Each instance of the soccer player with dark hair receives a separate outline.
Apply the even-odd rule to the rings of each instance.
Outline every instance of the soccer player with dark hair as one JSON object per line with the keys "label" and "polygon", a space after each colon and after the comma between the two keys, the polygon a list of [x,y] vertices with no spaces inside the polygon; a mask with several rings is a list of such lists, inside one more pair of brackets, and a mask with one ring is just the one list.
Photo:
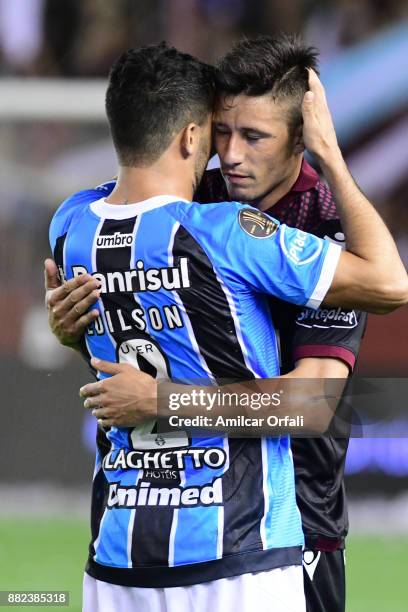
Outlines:
{"label": "soccer player with dark hair", "polygon": [[[283,36],[277,38],[263,37],[242,41],[220,61],[218,76],[219,99],[215,121],[215,144],[221,160],[221,170],[206,172],[199,195],[203,201],[224,201],[228,195],[233,200],[249,202],[283,222],[345,245],[345,238],[331,192],[303,157],[304,145],[302,137],[302,100],[308,88],[308,68],[317,69],[317,52],[295,37]],[[345,608],[344,542],[348,528],[347,508],[343,477],[348,441],[347,436],[336,439],[327,434],[319,438],[292,438],[292,449],[295,467],[297,500],[301,513],[306,542],[303,554],[306,601],[308,612],[342,612]],[[302,310],[275,299],[271,304],[274,323],[279,331],[281,354],[281,373],[291,371],[297,362],[306,377],[316,378],[344,376],[353,371],[367,316],[359,311],[342,309]]]}
{"label": "soccer player with dark hair", "polygon": [[[341,253],[338,245],[284,225],[253,208],[238,203],[198,205],[190,200],[206,165],[210,148],[212,77],[210,69],[193,58],[162,45],[128,52],[113,66],[107,94],[107,111],[120,166],[118,183],[76,194],[62,204],[51,223],[50,240],[64,283],[47,301],[55,316],[72,310],[83,318],[83,289],[99,285],[98,313],[82,344],[83,354],[115,362],[125,361],[161,378],[251,379],[278,375],[276,341],[265,293],[316,309],[321,304],[365,307],[383,313],[407,302],[407,278],[391,237],[374,209],[355,186],[341,158],[320,81],[310,73],[311,93],[302,100],[305,145],[319,158],[335,190],[349,237],[349,252]],[[100,419],[92,508],[92,539],[85,583],[85,609],[207,610],[214,601],[223,602],[223,609],[303,610],[300,564],[301,526],[295,503],[292,467],[287,436],[238,441],[219,436],[179,440],[165,434],[159,450],[153,429],[154,411],[142,415],[145,424],[129,428],[110,424],[103,407],[94,411]],[[90,393],[98,404],[108,382],[102,379]],[[149,107],[150,120],[139,131],[140,112]],[[217,467],[204,460],[208,450],[221,460]],[[362,236],[362,216],[376,246]],[[150,474],[158,461],[160,483]]]}
{"label": "soccer player with dark hair", "polygon": [[[161,43],[157,46],[144,49],[134,49],[124,53],[111,70],[108,89],[106,93],[106,111],[120,167],[147,167],[154,163],[171,144],[175,134],[180,132],[186,125],[193,122],[200,127],[208,124],[214,103],[215,87],[214,81],[215,73],[212,67]],[[203,173],[210,151],[204,147],[198,160],[195,188]],[[178,69],[171,70],[173,60]]]}

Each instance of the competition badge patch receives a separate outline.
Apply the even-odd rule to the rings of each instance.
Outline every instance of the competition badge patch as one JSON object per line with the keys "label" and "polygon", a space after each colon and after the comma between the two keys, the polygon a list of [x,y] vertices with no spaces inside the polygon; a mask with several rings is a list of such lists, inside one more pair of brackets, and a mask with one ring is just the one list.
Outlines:
{"label": "competition badge patch", "polygon": [[249,209],[243,209],[239,211],[238,218],[240,226],[247,234],[255,238],[261,239],[268,238],[276,232],[278,228],[277,224],[265,214],[260,211]]}

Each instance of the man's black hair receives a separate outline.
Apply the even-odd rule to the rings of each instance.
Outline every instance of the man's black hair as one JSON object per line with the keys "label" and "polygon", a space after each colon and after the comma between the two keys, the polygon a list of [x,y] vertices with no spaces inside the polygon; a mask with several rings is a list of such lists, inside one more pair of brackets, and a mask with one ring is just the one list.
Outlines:
{"label": "man's black hair", "polygon": [[106,94],[106,110],[114,143],[121,165],[127,166],[150,165],[165,151],[176,134],[185,126],[192,121],[202,126],[213,107],[215,86],[214,81],[214,69],[188,54],[182,53],[164,43],[128,50],[118,59],[110,71],[108,88]]}
{"label": "man's black hair", "polygon": [[267,36],[261,36],[251,39],[244,38],[240,41],[219,61],[216,78],[218,91],[223,95],[238,95],[259,96],[270,93],[275,101],[288,101],[288,124],[291,129],[295,129],[302,123],[301,104],[304,94],[308,89],[308,75],[307,68],[317,69],[318,51],[302,42],[300,38],[294,35],[281,34],[275,37]]}

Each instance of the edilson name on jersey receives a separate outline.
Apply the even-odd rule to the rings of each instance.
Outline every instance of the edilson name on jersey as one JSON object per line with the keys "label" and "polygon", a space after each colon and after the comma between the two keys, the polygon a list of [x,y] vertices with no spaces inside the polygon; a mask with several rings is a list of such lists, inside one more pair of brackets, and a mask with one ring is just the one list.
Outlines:
{"label": "edilson name on jersey", "polygon": [[[102,336],[106,330],[112,333],[119,331],[123,332],[127,332],[133,329],[144,331],[147,329],[147,322],[152,330],[159,331],[165,328],[172,330],[183,327],[184,325],[182,316],[180,310],[176,304],[169,304],[161,307],[151,307],[146,310],[142,308],[135,308],[130,311],[119,309],[104,310],[103,315],[98,317],[88,328],[87,332],[91,337],[95,333]],[[146,346],[141,350],[136,352],[148,352],[150,347]],[[128,351],[134,350],[130,346]]]}

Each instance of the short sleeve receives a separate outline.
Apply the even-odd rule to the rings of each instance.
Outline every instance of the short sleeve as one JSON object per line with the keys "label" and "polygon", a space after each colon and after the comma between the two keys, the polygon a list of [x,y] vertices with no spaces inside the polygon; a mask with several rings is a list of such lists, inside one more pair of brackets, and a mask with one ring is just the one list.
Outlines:
{"label": "short sleeve", "polygon": [[366,313],[355,310],[332,307],[315,310],[305,308],[300,310],[296,319],[293,341],[293,353],[295,361],[310,357],[328,357],[340,359],[346,363],[352,372],[356,361],[362,338],[365,331],[367,319]]}
{"label": "short sleeve", "polygon": [[341,252],[341,248],[332,242],[317,237],[301,230],[282,225],[278,221],[254,208],[233,203],[199,207],[207,210],[203,215],[200,231],[196,235],[227,283],[249,288],[257,292],[273,295],[283,300],[314,309],[318,308],[331,285]]}

